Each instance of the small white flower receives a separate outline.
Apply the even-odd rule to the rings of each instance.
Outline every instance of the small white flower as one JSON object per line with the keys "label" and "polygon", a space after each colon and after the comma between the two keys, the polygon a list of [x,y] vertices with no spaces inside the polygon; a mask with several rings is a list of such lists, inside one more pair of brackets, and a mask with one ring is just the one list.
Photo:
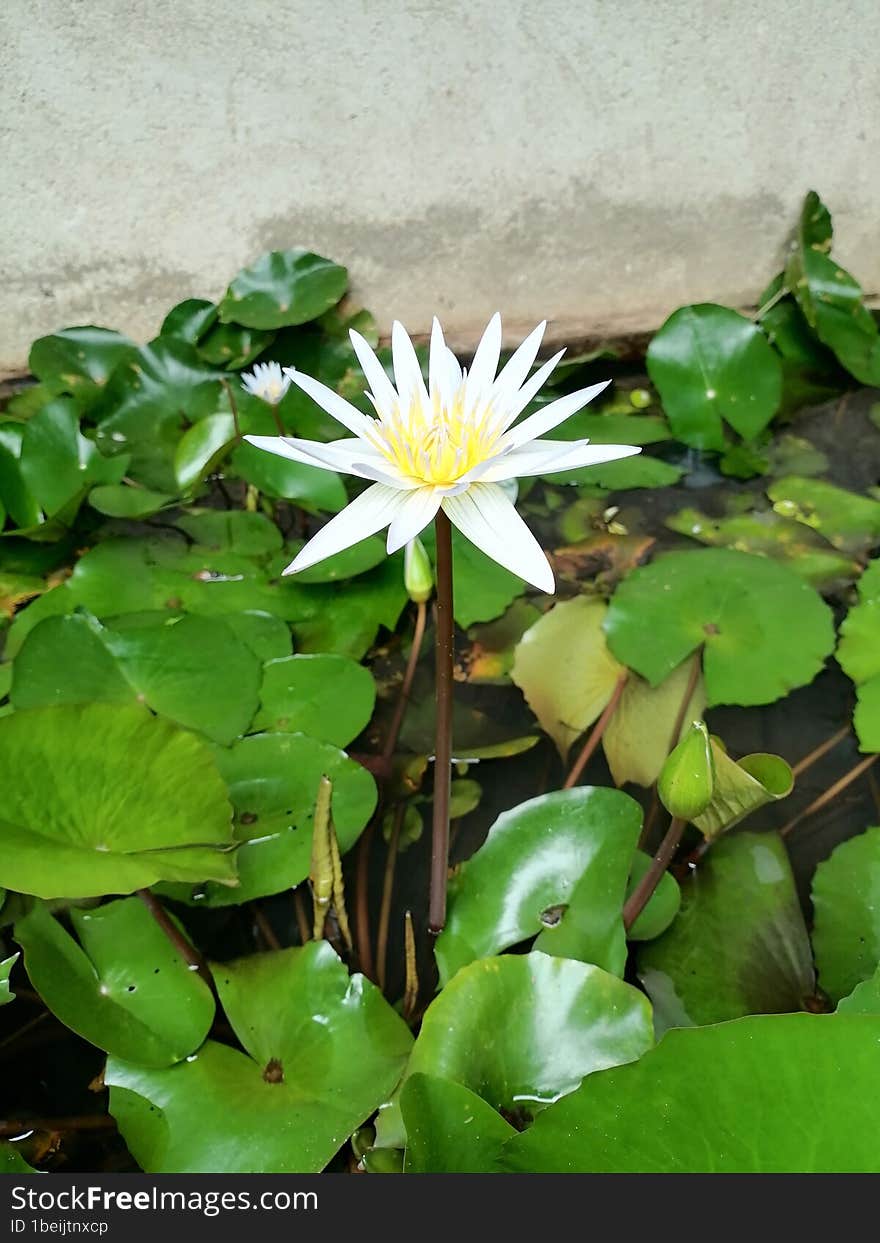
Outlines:
{"label": "small white flower", "polygon": [[441,507],[454,525],[492,559],[546,593],[554,590],[553,574],[547,558],[505,493],[504,481],[618,459],[640,452],[637,447],[539,438],[579,410],[607,386],[607,381],[559,398],[517,424],[516,419],[534,399],[565,351],[560,351],[528,378],[547,324],[542,323],[528,336],[496,377],[502,341],[501,318],[495,314],[482,337],[469,372],[463,371],[445,343],[439,321],[433,320],[427,388],[411,341],[401,324],[395,321],[392,332],[393,384],[365,339],[353,330],[350,338],[370,387],[368,395],[378,417],[366,416],[318,380],[289,368],[285,374],[353,434],[327,444],[287,437],[246,436],[254,445],[297,461],[370,480],[372,485],[333,518],[306,545],[284,573],[301,571],[387,527],[389,554],[403,547],[428,525]]}
{"label": "small white flower", "polygon": [[272,405],[278,405],[285,395],[291,385],[291,378],[283,372],[281,366],[276,361],[263,364],[256,364],[252,373],[242,374],[240,378],[245,388],[254,396]]}

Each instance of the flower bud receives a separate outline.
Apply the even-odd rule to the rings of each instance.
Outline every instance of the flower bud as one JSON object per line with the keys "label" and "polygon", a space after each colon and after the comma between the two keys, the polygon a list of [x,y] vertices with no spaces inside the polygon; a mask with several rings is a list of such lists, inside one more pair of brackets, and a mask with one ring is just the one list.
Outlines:
{"label": "flower bud", "polygon": [[665,761],[658,780],[658,792],[661,802],[673,817],[687,821],[691,821],[707,808],[712,798],[715,785],[715,773],[710,741],[705,724],[697,720],[691,727]]}
{"label": "flower bud", "polygon": [[405,587],[411,600],[416,603],[424,603],[430,598],[434,587],[434,580],[432,567],[424,547],[419,539],[415,538],[406,545],[405,553],[404,574]]}

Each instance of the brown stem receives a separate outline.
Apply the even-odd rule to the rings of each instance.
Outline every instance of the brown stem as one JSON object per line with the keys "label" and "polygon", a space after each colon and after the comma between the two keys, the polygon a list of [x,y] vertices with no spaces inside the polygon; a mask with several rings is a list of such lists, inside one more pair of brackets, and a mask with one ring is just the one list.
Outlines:
{"label": "brown stem", "polygon": [[417,665],[422,647],[426,625],[427,607],[425,602],[418,602],[412,643],[402,683],[382,754],[383,760],[389,764],[396,750],[403,721],[410,697]]}
{"label": "brown stem", "polygon": [[239,444],[242,440],[242,434],[240,426],[237,404],[230,384],[224,379],[222,383],[228,397],[233,420],[236,440]]}
{"label": "brown stem", "polygon": [[450,521],[441,508],[435,517],[436,545],[436,730],[430,893],[428,923],[429,932],[436,936],[443,930],[446,918],[449,842],[449,815],[451,776],[454,645],[452,541]]}
{"label": "brown stem", "polygon": [[358,843],[355,885],[355,923],[358,961],[362,973],[375,982],[376,977],[370,933],[369,896],[369,861],[371,845],[376,823],[375,819],[367,826]]}
{"label": "brown stem", "polygon": [[379,988],[384,990],[386,979],[387,949],[394,881],[400,834],[406,810],[406,804],[400,801],[394,811],[393,824],[388,845],[378,928],[376,957]]}
{"label": "brown stem", "polygon": [[111,1129],[116,1129],[116,1121],[110,1115],[86,1115],[66,1118],[42,1119],[0,1120],[0,1137],[11,1137],[36,1131],[47,1132],[81,1131]]}
{"label": "brown stem", "polygon": [[311,938],[310,928],[302,892],[302,886],[297,886],[293,892],[294,908],[299,935],[302,945],[305,945]]}
{"label": "brown stem", "polygon": [[629,676],[629,671],[625,670],[618,679],[608,703],[593,727],[582,748],[563,785],[562,789],[569,789],[577,784],[585,767],[597,748],[618,705]]}
{"label": "brown stem", "polygon": [[781,836],[785,837],[799,824],[831,801],[854,781],[878,759],[878,752],[865,758],[819,796],[805,809],[800,812],[779,831]]}
{"label": "brown stem", "polygon": [[628,932],[653,894],[672,858],[680,841],[686,826],[686,820],[673,818],[648,870],[636,888],[624,904],[623,918],[625,928]]}
{"label": "brown stem", "polygon": [[201,954],[187,939],[170,918],[162,905],[149,889],[144,888],[137,890],[137,894],[144,903],[156,922],[177,952],[190,967],[195,970],[210,988],[215,991],[214,981],[207,963]]}
{"label": "brown stem", "polygon": [[282,947],[268,919],[257,902],[251,903],[251,909],[256,927],[265,945],[271,950],[280,950]]}
{"label": "brown stem", "polygon": [[796,777],[807,771],[810,767],[850,734],[850,725],[848,723],[827,739],[792,767],[792,774]]}
{"label": "brown stem", "polygon": [[279,409],[277,404],[270,404],[270,407],[277,431],[278,431],[279,436],[283,437],[287,434],[280,417]]}

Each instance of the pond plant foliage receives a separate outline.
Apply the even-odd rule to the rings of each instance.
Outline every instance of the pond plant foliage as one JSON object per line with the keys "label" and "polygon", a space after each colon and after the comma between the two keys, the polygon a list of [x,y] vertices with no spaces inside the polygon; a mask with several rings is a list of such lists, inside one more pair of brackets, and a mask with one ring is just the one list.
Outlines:
{"label": "pond plant foliage", "polygon": [[[234,277],[221,297],[180,302],[145,346],[101,326],[69,327],[33,343],[28,381],[8,387],[0,417],[0,1047],[19,1069],[0,1128],[0,1169],[173,1172],[880,1171],[880,827],[873,767],[880,741],[880,420],[867,390],[880,387],[880,331],[855,279],[833,259],[831,215],[810,192],[780,270],[752,316],[709,303],[676,309],[637,360],[618,344],[543,361],[538,329],[505,361],[497,316],[464,371],[435,331],[415,346],[398,324],[386,348],[369,313],[351,302],[345,268],[303,249],[271,252]],[[804,735],[798,717],[830,685],[846,712]],[[859,444],[859,471],[838,470],[834,442]],[[823,848],[805,864],[797,845],[824,824]],[[54,1046],[52,1076],[34,1069]]]}

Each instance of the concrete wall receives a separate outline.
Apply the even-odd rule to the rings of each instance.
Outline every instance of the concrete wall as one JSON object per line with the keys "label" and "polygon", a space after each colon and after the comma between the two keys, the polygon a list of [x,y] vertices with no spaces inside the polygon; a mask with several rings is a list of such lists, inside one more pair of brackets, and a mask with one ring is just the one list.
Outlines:
{"label": "concrete wall", "polygon": [[0,278],[0,369],[21,369],[32,337],[70,323],[103,322],[145,339],[156,331],[167,306],[188,295],[218,296],[235,270],[265,249],[304,243],[349,265],[355,290],[386,326],[395,315],[419,331],[436,310],[463,342],[497,306],[514,329],[548,315],[561,336],[656,326],[675,305],[701,298],[749,305],[773,272],[804,190],[817,187],[835,215],[839,256],[872,291],[880,288],[877,48],[880,44],[880,7],[875,0],[322,0],[5,0],[0,8],[0,132],[2,136],[2,274]]}

